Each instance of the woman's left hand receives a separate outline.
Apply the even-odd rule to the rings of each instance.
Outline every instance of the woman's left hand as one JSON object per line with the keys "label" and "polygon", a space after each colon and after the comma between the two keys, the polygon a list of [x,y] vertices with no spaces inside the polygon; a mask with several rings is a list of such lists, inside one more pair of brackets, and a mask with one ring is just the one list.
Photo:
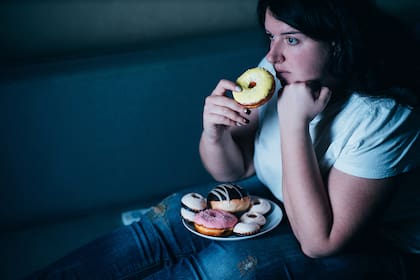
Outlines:
{"label": "woman's left hand", "polygon": [[280,92],[277,106],[280,118],[286,118],[288,123],[308,123],[317,115],[324,110],[331,96],[331,90],[324,86],[316,86],[315,83],[309,82],[298,82],[286,85],[285,85]]}

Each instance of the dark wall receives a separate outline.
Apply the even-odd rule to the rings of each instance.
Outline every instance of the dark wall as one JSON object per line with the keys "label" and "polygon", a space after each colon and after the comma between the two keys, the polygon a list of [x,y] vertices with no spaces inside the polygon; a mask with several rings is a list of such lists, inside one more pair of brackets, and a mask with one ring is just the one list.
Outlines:
{"label": "dark wall", "polygon": [[67,56],[94,55],[149,48],[157,44],[169,44],[176,40],[193,37],[198,35],[217,34],[245,29],[256,26],[255,8],[256,0],[143,0],[137,1],[127,0],[7,0],[0,2],[0,60],[13,61],[43,60],[49,58]]}
{"label": "dark wall", "polygon": [[173,44],[168,48],[122,54],[22,66],[3,74],[0,78],[0,180],[1,187],[0,204],[0,230],[31,226],[36,223],[58,220],[96,210],[133,204],[144,207],[181,188],[210,181],[209,175],[205,172],[198,155],[198,142],[201,132],[202,112],[204,100],[221,78],[233,79],[245,69],[256,65],[264,54],[265,47],[258,39],[249,43],[248,36],[258,37],[255,30],[227,36],[222,35],[191,39]]}
{"label": "dark wall", "polygon": [[[252,0],[89,0],[5,0],[0,2],[0,62],[23,62],[40,61],[65,57],[86,56],[144,49],[152,47],[158,44],[170,44],[176,40],[202,35],[226,33],[256,27],[255,9],[257,1]],[[376,0],[385,10],[398,16],[403,20],[411,24],[419,21],[420,2],[416,0]]]}

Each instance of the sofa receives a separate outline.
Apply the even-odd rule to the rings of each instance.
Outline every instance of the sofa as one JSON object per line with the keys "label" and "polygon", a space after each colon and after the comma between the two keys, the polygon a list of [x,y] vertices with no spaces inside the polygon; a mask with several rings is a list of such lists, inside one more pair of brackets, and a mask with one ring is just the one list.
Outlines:
{"label": "sofa", "polygon": [[[0,279],[16,279],[43,266],[94,238],[117,227],[122,226],[121,215],[124,211],[151,206],[167,195],[184,187],[211,182],[201,163],[198,153],[198,142],[201,132],[204,99],[221,78],[233,79],[245,69],[257,64],[264,53],[266,47],[254,15],[254,1],[171,1],[147,1],[143,3],[107,1],[57,1],[26,1],[20,5],[10,2],[3,3],[0,16],[9,26],[3,26],[2,62],[0,84],[0,183],[1,187],[0,206]],[[200,15],[203,11],[221,13],[214,21]],[[80,12],[78,21],[71,24],[87,26],[67,26],[64,21],[70,20]],[[114,16],[114,23],[101,23],[100,16]],[[224,9],[240,8],[241,13],[227,16]],[[82,34],[66,34],[67,28],[77,28]],[[173,14],[181,8],[190,10],[177,17]],[[158,25],[154,26],[152,19],[155,13],[160,17]],[[97,37],[95,42],[91,41],[88,32]],[[108,33],[104,30],[111,27],[119,29]],[[134,34],[121,35],[117,32],[130,32]],[[17,32],[25,38],[15,38]],[[119,9],[122,14],[116,15],[115,9]],[[86,19],[96,14],[97,19]]]}
{"label": "sofa", "polygon": [[[0,279],[17,279],[49,263],[85,243],[122,225],[121,214],[129,210],[149,207],[171,193],[193,185],[213,183],[212,179],[203,168],[198,153],[198,143],[201,131],[203,101],[221,78],[234,79],[247,68],[255,66],[263,56],[268,47],[255,17],[255,0],[233,0],[215,1],[197,0],[111,1],[3,1],[0,5],[0,121]],[[403,7],[391,1],[383,1],[388,8]],[[408,4],[418,6],[417,2],[407,0]],[[402,8],[398,12],[413,12]]]}

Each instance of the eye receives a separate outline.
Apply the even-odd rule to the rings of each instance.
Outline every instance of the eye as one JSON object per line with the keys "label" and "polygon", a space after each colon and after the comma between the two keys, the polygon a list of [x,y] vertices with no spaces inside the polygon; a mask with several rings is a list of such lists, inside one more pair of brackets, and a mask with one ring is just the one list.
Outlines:
{"label": "eye", "polygon": [[297,38],[293,37],[287,37],[286,40],[289,45],[296,45],[300,42],[299,41]]}
{"label": "eye", "polygon": [[274,38],[274,35],[268,32],[266,32],[266,35],[271,42]]}

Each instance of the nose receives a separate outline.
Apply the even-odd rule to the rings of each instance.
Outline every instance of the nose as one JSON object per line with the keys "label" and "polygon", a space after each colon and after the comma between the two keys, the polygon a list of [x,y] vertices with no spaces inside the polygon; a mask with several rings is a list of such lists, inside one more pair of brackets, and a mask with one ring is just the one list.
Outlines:
{"label": "nose", "polygon": [[285,55],[284,57],[283,47],[281,46],[281,42],[276,41],[272,41],[270,45],[270,49],[268,53],[266,55],[266,59],[272,64],[281,63],[285,61]]}

